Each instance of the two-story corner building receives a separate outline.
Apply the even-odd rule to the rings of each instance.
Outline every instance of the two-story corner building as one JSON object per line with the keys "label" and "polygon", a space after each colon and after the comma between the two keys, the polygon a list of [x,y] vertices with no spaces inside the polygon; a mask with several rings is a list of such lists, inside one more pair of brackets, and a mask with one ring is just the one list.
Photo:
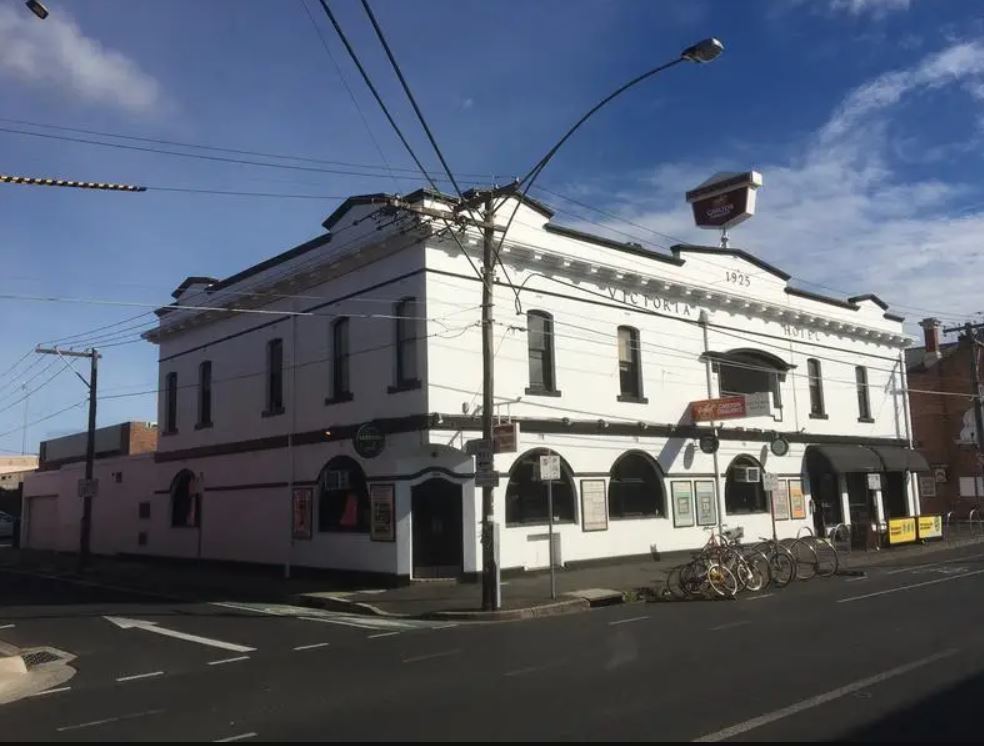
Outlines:
{"label": "two-story corner building", "polygon": [[[925,466],[910,445],[901,321],[874,295],[838,300],[795,289],[786,273],[742,251],[681,244],[664,254],[556,225],[551,210],[534,200],[509,197],[495,213],[500,227],[517,211],[503,243],[495,283],[494,365],[496,416],[521,428],[516,452],[495,453],[494,517],[500,528],[500,562],[503,569],[545,567],[548,558],[545,487],[534,478],[536,456],[553,452],[562,458],[562,479],[552,487],[560,560],[562,564],[698,547],[714,526],[742,527],[750,539],[772,535],[772,520],[761,474],[778,474],[774,513],[779,537],[919,512],[910,472]],[[190,277],[175,291],[175,303],[159,310],[160,325],[146,336],[160,347],[160,441],[150,506],[122,506],[121,551],[185,557],[290,564],[413,577],[471,574],[480,571],[480,496],[466,443],[480,437],[481,365],[480,229],[444,224],[453,202],[442,195],[419,190],[404,201],[427,214],[388,206],[384,194],[349,198],[324,223],[326,234],[225,279]],[[692,401],[756,393],[754,417],[694,423]],[[865,473],[882,472],[882,490],[868,490]]]}
{"label": "two-story corner building", "polygon": [[[941,333],[942,325],[939,319],[928,318],[919,322],[924,331],[924,345],[906,350],[911,412],[914,437],[931,465],[931,473],[919,476],[920,500],[928,512],[943,514],[953,511],[963,519],[974,507],[979,509],[984,501],[984,467],[978,458],[977,429],[972,392],[984,384],[984,357],[979,339],[975,343],[963,333],[957,341],[943,343]],[[978,379],[975,384],[972,378],[972,354],[977,356]]]}

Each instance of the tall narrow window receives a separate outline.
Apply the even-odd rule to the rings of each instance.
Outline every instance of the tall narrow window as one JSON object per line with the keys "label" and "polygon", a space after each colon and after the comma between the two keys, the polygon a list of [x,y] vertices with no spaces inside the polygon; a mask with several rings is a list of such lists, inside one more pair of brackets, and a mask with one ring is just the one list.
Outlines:
{"label": "tall narrow window", "polygon": [[807,360],[811,412],[811,416],[821,418],[826,416],[824,404],[823,389],[820,361],[812,358]]}
{"label": "tall narrow window", "polygon": [[865,366],[857,366],[855,369],[859,414],[859,419],[864,420],[871,420],[871,414],[867,374]]}
{"label": "tall narrow window", "polygon": [[335,401],[342,401],[351,399],[349,365],[349,320],[346,316],[335,321],[332,328],[332,366],[331,399]]}
{"label": "tall narrow window", "polygon": [[167,374],[165,381],[164,424],[164,433],[173,433],[177,432],[177,372],[171,372]]}
{"label": "tall narrow window", "polygon": [[642,390],[641,355],[639,333],[637,329],[621,325],[618,329],[618,346],[620,385],[619,401],[640,401],[643,395]]}
{"label": "tall narrow window", "polygon": [[553,321],[550,315],[541,311],[530,311],[527,316],[529,372],[529,387],[526,392],[532,394],[541,393],[555,393],[554,351],[553,340]]}
{"label": "tall narrow window", "polygon": [[278,338],[268,341],[267,346],[266,408],[265,414],[269,415],[283,413],[283,340]]}
{"label": "tall narrow window", "polygon": [[396,317],[396,340],[397,388],[408,387],[418,383],[417,344],[417,333],[418,323],[416,298],[406,298],[396,303],[394,313]]}
{"label": "tall narrow window", "polygon": [[199,366],[198,416],[197,427],[207,427],[212,425],[212,365],[211,361],[202,361]]}

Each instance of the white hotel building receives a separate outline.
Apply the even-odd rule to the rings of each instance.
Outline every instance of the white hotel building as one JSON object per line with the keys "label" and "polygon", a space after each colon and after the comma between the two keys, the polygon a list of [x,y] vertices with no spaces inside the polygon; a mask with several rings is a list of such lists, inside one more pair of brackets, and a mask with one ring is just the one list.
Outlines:
{"label": "white hotel building", "polygon": [[[912,471],[926,466],[911,444],[901,352],[908,343],[899,318],[873,294],[840,300],[789,287],[789,275],[741,250],[682,245],[665,254],[556,226],[549,208],[528,199],[521,204],[504,243],[495,285],[494,374],[498,418],[521,425],[518,451],[494,456],[501,480],[493,495],[503,570],[547,565],[545,488],[533,479],[534,456],[549,451],[562,456],[563,479],[553,487],[560,562],[567,564],[699,547],[707,538],[706,526],[742,526],[748,538],[772,535],[771,516],[760,474],[777,474],[776,527],[781,538],[807,528],[880,523],[919,511]],[[223,280],[191,276],[180,285],[149,338],[160,347],[159,447],[155,456],[96,464],[106,475],[94,506],[93,551],[299,565],[411,578],[471,574],[480,571],[481,498],[465,443],[481,435],[481,281],[442,221],[387,207],[386,195],[351,197],[324,221],[325,234]],[[736,393],[768,392],[771,413],[721,422],[692,422],[690,402]],[[58,496],[58,524],[77,525],[76,472],[41,474],[27,483],[28,523],[32,496]],[[450,199],[422,189],[404,199],[415,206],[451,214]],[[476,227],[455,231],[474,264],[480,264],[481,237]],[[716,427],[721,447],[713,454],[702,452],[698,440]],[[882,472],[882,490],[869,491],[865,473]],[[511,197],[495,216],[503,226],[517,203]],[[779,435],[790,445],[784,456],[770,447]]]}

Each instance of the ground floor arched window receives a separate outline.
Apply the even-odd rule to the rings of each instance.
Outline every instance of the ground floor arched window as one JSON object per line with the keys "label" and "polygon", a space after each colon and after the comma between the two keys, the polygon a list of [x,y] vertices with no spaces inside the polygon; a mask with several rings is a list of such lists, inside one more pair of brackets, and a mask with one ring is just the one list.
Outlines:
{"label": "ground floor arched window", "polygon": [[612,519],[630,518],[661,517],[666,515],[662,473],[656,461],[649,455],[640,451],[629,451],[618,458],[611,469],[609,487],[609,514]]}
{"label": "ground floor arched window", "polygon": [[337,456],[329,461],[322,470],[318,479],[318,530],[322,532],[334,531],[345,532],[369,532],[370,519],[369,498],[365,474],[358,462],[348,456]]}
{"label": "ground floor arched window", "polygon": [[170,490],[171,504],[171,526],[176,527],[198,527],[200,523],[201,501],[201,492],[198,479],[192,470],[184,469],[177,474],[172,481]]}
{"label": "ground floor arched window", "polygon": [[725,505],[727,514],[758,513],[765,512],[769,510],[764,489],[762,483],[762,469],[760,463],[750,456],[742,455],[735,458],[728,467],[725,490]]}
{"label": "ground floor arched window", "polygon": [[[535,449],[526,452],[516,459],[509,473],[509,478],[506,490],[506,522],[513,525],[532,524],[544,524],[548,522],[547,495],[547,484],[536,479],[538,462],[541,455],[556,454],[548,449]],[[572,470],[565,460],[561,457],[561,479],[553,483],[552,489],[554,520],[558,522],[573,522],[575,518],[576,489]]]}

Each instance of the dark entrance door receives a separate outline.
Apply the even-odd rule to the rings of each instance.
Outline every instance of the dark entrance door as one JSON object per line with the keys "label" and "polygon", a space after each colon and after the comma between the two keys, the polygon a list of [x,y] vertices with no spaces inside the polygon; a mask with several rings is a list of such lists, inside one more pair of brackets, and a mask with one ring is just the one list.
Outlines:
{"label": "dark entrance door", "polygon": [[418,578],[432,578],[457,577],[461,574],[463,566],[462,493],[461,485],[444,479],[433,478],[412,488],[412,535],[413,577]]}
{"label": "dark entrance door", "polygon": [[810,482],[814,504],[814,513],[813,517],[816,536],[827,536],[829,531],[843,521],[841,499],[837,475],[831,472],[810,472]]}
{"label": "dark entrance door", "polygon": [[871,531],[871,523],[874,519],[876,514],[870,491],[867,485],[867,473],[850,473],[846,475],[849,496],[852,545],[859,549],[866,549],[874,546],[875,536]]}
{"label": "dark entrance door", "polygon": [[886,519],[904,517],[908,516],[908,510],[905,487],[905,472],[889,472],[882,475],[882,499]]}

